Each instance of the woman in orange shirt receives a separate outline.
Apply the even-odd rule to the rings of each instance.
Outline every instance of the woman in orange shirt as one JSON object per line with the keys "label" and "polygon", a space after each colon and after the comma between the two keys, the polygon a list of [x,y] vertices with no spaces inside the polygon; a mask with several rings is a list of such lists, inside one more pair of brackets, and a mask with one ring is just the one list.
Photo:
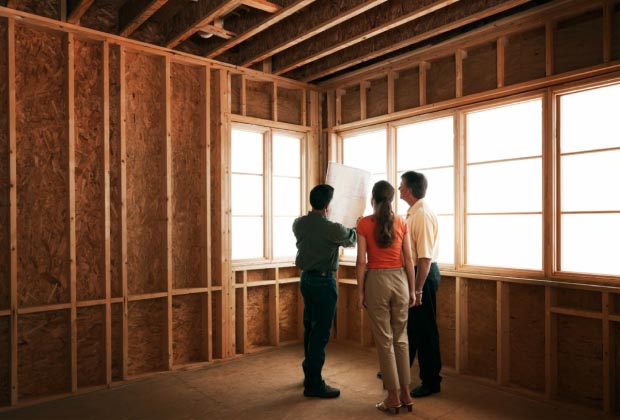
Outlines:
{"label": "woman in orange shirt", "polygon": [[412,411],[412,400],[409,393],[410,373],[407,332],[408,308],[414,305],[416,298],[413,285],[414,277],[413,265],[407,224],[403,218],[394,214],[391,206],[394,196],[394,188],[386,181],[379,181],[373,186],[371,203],[375,214],[360,219],[357,226],[358,242],[356,266],[360,305],[367,309],[374,341],[377,349],[384,387],[388,392],[388,397],[376,404],[376,409],[397,413],[403,405]]}

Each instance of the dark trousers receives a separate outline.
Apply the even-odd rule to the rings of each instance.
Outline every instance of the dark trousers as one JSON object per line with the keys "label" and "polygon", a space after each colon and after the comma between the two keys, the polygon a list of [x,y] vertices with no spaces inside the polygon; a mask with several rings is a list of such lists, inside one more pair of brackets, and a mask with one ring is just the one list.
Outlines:
{"label": "dark trousers", "polygon": [[330,333],[336,310],[337,296],[336,281],[333,276],[323,277],[302,272],[300,285],[304,303],[304,354],[305,358],[302,364],[305,376],[304,383],[305,388],[309,390],[319,390],[324,384],[321,373],[325,360],[325,349],[330,337]]}
{"label": "dark trousers", "polygon": [[437,387],[441,381],[440,371],[442,366],[441,362],[439,336],[436,317],[436,293],[439,286],[440,278],[440,273],[436,263],[432,263],[430,269],[429,273],[422,290],[422,305],[409,308],[408,325],[407,331],[409,342],[409,361],[412,366],[417,353],[420,369],[420,378],[422,383],[432,388]]}

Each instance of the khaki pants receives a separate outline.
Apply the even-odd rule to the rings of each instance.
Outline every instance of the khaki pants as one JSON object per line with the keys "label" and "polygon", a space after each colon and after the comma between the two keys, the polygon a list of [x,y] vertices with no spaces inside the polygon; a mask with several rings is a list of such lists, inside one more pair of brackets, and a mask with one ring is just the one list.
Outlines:
{"label": "khaki pants", "polygon": [[393,269],[372,269],[368,270],[365,282],[365,295],[370,324],[378,354],[380,367],[383,376],[384,388],[388,390],[397,390],[403,385],[410,385],[410,372],[407,328],[409,293],[406,274],[403,268]]}

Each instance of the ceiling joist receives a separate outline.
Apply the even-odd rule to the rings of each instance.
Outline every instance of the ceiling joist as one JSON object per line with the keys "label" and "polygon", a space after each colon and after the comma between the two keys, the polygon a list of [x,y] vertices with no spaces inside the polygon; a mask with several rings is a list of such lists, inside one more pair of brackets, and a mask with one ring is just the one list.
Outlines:
{"label": "ceiling joist", "polygon": [[120,9],[119,14],[120,36],[129,36],[137,29],[157,11],[169,1],[167,0],[129,0]]}
{"label": "ceiling joist", "polygon": [[241,4],[269,13],[275,13],[281,10],[281,6],[265,0],[242,0]]}
{"label": "ceiling joist", "polygon": [[75,24],[79,23],[81,18],[86,12],[94,2],[94,0],[79,0],[77,4],[71,5],[71,3],[75,3],[77,2],[69,2],[69,6],[72,6],[67,18],[67,22]]}
{"label": "ceiling joist", "polygon": [[200,33],[206,33],[217,36],[217,37],[225,39],[231,39],[237,35],[233,32],[229,31],[219,26],[213,25],[206,25],[198,29]]}

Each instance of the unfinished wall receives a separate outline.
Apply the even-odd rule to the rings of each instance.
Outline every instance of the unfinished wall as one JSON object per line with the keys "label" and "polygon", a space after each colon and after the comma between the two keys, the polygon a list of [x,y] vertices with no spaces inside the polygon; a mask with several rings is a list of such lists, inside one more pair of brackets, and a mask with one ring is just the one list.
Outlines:
{"label": "unfinished wall", "polygon": [[[9,84],[8,77],[8,48],[2,48],[0,51],[0,311],[10,308],[10,245],[11,241],[10,230],[10,163],[9,130],[9,92],[8,88]],[[8,20],[0,18],[0,45],[8,45],[7,35],[8,35]],[[5,338],[0,336],[0,339]]]}

